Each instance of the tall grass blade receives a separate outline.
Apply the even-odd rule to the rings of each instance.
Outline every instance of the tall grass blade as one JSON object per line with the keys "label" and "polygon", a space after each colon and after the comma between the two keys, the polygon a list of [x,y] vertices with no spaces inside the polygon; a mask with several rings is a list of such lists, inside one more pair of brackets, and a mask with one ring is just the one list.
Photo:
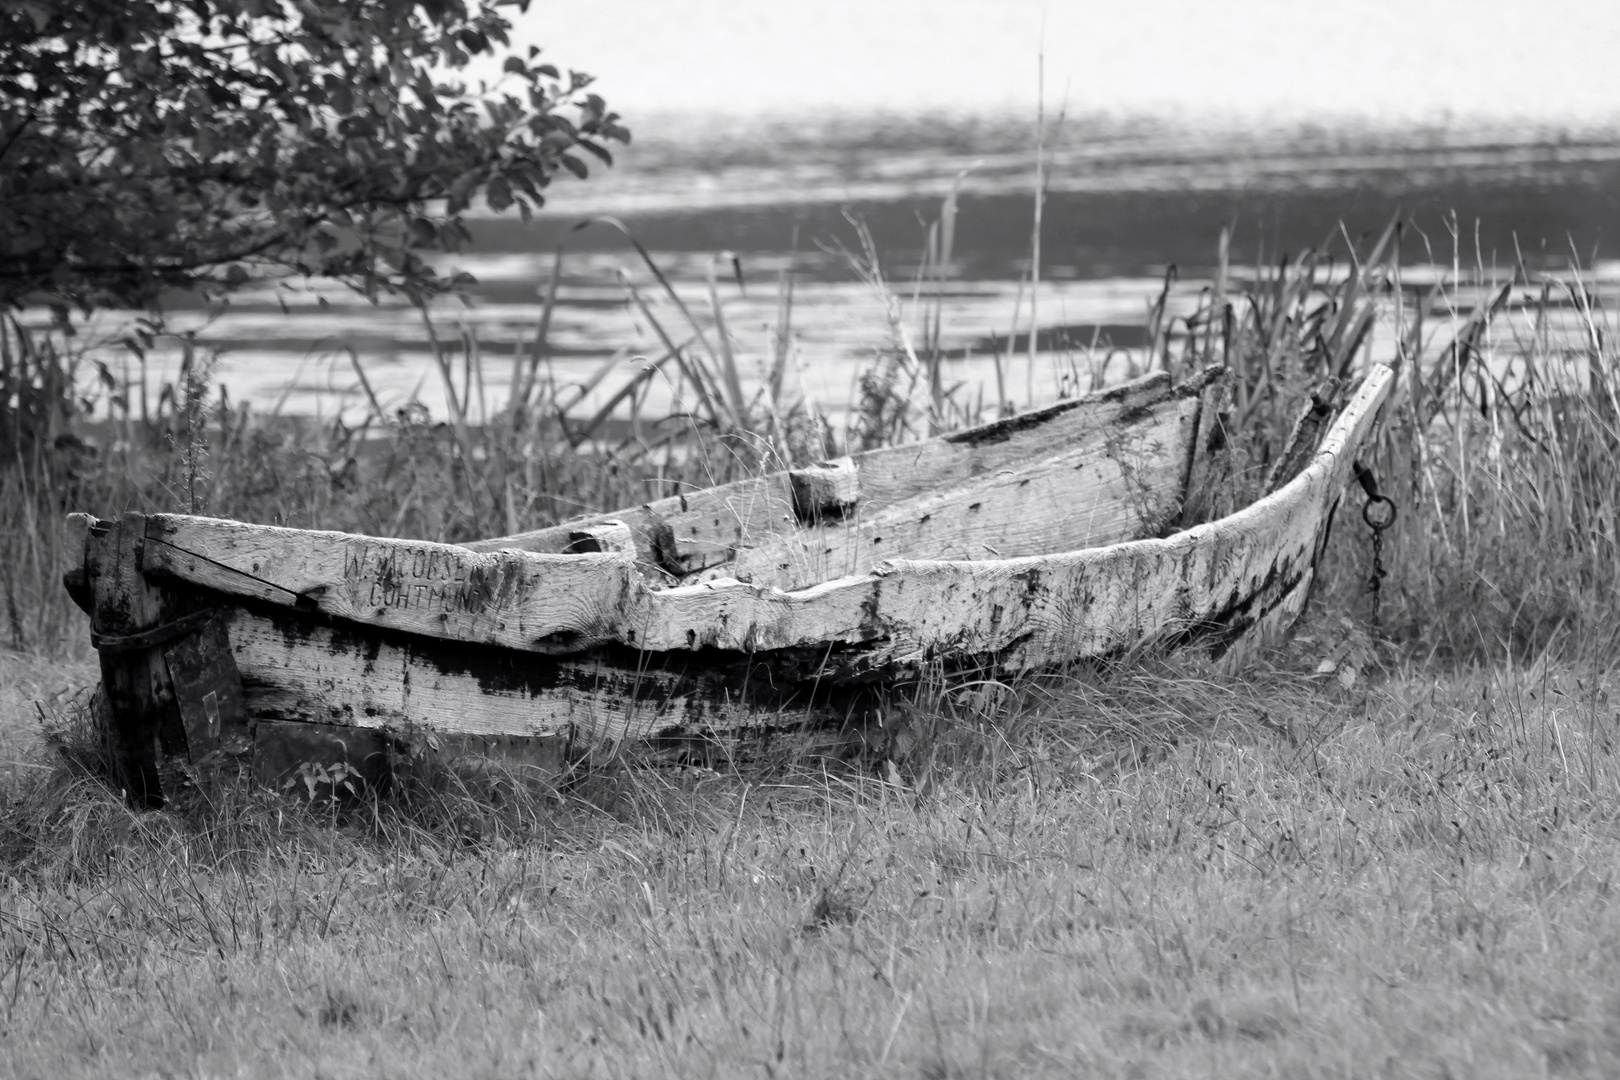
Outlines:
{"label": "tall grass blade", "polygon": [[[711,393],[710,379],[703,365],[686,350],[679,348],[628,276],[620,271],[621,283],[634,305],[661,341],[667,353],[673,356],[685,378],[692,383],[703,411],[716,427],[721,426],[721,413],[715,403],[715,395]],[[700,343],[708,345],[700,330],[695,330],[694,335]]]}
{"label": "tall grass blade", "polygon": [[708,268],[707,282],[712,315],[718,344],[721,381],[730,411],[728,427],[734,430],[744,430],[747,426],[747,405],[717,286],[715,264],[711,258]]}
{"label": "tall grass blade", "polygon": [[520,413],[529,408],[538,377],[538,370],[542,360],[550,355],[550,329],[557,304],[562,274],[564,247],[559,243],[554,253],[552,268],[534,337],[526,365],[522,364],[521,340],[514,353],[515,361],[514,380],[509,402],[509,424],[515,430],[518,425]]}

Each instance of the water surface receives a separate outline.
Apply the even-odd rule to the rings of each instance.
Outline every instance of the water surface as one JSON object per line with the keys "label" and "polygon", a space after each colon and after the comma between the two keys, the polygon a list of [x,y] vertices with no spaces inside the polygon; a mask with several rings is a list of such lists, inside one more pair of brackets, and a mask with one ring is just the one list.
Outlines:
{"label": "water surface", "polygon": [[[1285,140],[1199,140],[1168,130],[1081,125],[1045,148],[1039,287],[1030,283],[1036,162],[1027,131],[884,122],[863,130],[781,132],[781,137],[650,141],[624,154],[619,168],[554,186],[549,207],[528,227],[511,218],[475,217],[472,248],[449,261],[479,279],[467,298],[437,304],[432,318],[458,395],[474,419],[503,407],[517,355],[528,356],[559,246],[565,255],[541,371],[575,418],[596,414],[618,388],[698,329],[717,347],[712,307],[717,298],[750,396],[775,377],[786,400],[810,402],[840,423],[856,398],[859,376],[882,356],[928,352],[924,312],[936,309],[944,381],[965,399],[1031,406],[1127,376],[1141,360],[1149,308],[1169,278],[1168,315],[1191,312],[1215,269],[1223,227],[1237,272],[1324,245],[1343,266],[1399,213],[1408,224],[1399,249],[1409,282],[1505,275],[1522,261],[1532,275],[1580,260],[1596,278],[1613,276],[1605,255],[1620,232],[1620,139],[1557,140],[1421,130],[1359,138],[1300,132]],[[334,285],[253,289],[212,313],[175,301],[171,321],[219,356],[213,377],[233,398],[258,408],[356,420],[372,408],[355,369],[362,369],[385,412],[417,399],[439,418],[447,414],[446,381],[418,312],[394,301],[371,306]],[[659,416],[694,404],[675,364],[667,364],[617,415]],[[649,249],[699,325],[672,303],[619,230],[602,223],[576,230],[581,220],[610,214]],[[147,396],[174,377],[181,350],[167,343],[148,355]],[[942,255],[948,220],[950,261],[920,279],[926,247]],[[116,337],[118,316],[102,316],[93,332]],[[1041,326],[1032,358],[1027,337],[1032,313]]]}

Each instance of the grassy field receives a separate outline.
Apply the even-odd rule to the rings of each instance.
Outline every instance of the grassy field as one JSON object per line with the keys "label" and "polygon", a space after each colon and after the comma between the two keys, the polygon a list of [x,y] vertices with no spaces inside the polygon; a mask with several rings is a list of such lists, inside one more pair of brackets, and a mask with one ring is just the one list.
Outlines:
{"label": "grassy field", "polygon": [[[853,770],[730,774],[648,771],[602,778],[559,797],[516,797],[499,806],[445,795],[428,807],[387,806],[345,824],[266,795],[202,821],[126,810],[116,794],[68,769],[11,780],[1,823],[0,1072],[14,1076],[878,1075],[885,1076],[1606,1076],[1620,1068],[1620,913],[1613,900],[1620,845],[1613,794],[1620,771],[1609,685],[1559,670],[1400,674],[1359,689],[1275,667],[1236,682],[1186,662],[1028,687],[1021,700],[946,726],[896,784]],[[10,662],[37,690],[8,689],[7,713],[23,712],[23,694],[81,685],[86,673]]]}
{"label": "grassy field", "polygon": [[[1341,513],[1314,610],[1291,644],[1232,676],[1193,654],[1076,670],[1014,685],[925,684],[897,703],[912,736],[904,755],[836,762],[786,758],[725,772],[617,764],[553,789],[497,776],[428,772],[346,815],[263,793],[234,793],[208,813],[134,812],[101,780],[85,725],[95,670],[78,616],[60,597],[52,523],[62,509],[195,506],[230,516],[450,539],[564,517],[572,505],[627,502],[648,470],[679,470],[679,458],[533,450],[545,409],[514,408],[505,434],[398,417],[368,449],[341,431],[303,432],[201,404],[204,379],[123,444],[79,448],[61,396],[16,394],[7,437],[19,449],[0,472],[0,584],[11,651],[0,655],[0,1076],[1101,1076],[1613,1076],[1620,1066],[1620,916],[1613,901],[1620,749],[1610,667],[1620,505],[1612,353],[1589,303],[1584,383],[1496,379],[1491,361],[1460,381],[1439,367],[1388,417],[1375,460],[1403,514],[1387,539],[1382,641],[1369,635],[1369,540],[1352,513]],[[1351,286],[1306,281],[1295,266],[1239,298],[1222,352],[1254,401],[1237,433],[1256,464],[1333,353],[1320,351]],[[906,438],[947,411],[886,398],[875,383],[865,440]],[[1555,373],[1571,356],[1506,336],[1475,341]],[[740,470],[760,466],[725,427],[723,378],[709,444]],[[28,363],[37,389],[60,357],[13,336],[7,377]],[[819,437],[773,444],[777,459],[820,452]],[[1472,312],[1456,310],[1449,330],[1467,334]]]}

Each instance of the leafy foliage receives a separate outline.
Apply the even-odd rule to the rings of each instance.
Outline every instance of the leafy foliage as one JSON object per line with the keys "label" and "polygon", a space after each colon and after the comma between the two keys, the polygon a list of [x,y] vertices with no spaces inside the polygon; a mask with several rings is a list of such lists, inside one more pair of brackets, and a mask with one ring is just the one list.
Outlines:
{"label": "leafy foliage", "polygon": [[457,78],[478,58],[509,45],[510,23],[498,9],[520,0],[473,7],[459,0],[347,0],[341,3],[272,0],[7,0],[0,2],[0,304],[148,305],[166,287],[221,292],[261,275],[294,273],[339,278],[371,296],[390,289],[421,296],[450,286],[419,254],[424,249],[454,250],[468,238],[460,217],[479,192],[494,212],[516,207],[526,221],[559,169],[586,176],[584,153],[611,164],[607,143],[630,138],[583,75],[515,54],[506,55],[498,84],[472,86]]}

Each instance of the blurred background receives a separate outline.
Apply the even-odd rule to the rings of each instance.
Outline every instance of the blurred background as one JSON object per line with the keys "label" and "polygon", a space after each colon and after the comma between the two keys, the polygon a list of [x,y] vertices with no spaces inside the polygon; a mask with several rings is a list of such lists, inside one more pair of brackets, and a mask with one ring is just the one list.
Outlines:
{"label": "blurred background", "polygon": [[[515,45],[534,45],[559,68],[585,71],[635,135],[613,166],[553,184],[546,209],[529,225],[474,208],[474,246],[448,263],[475,276],[467,298],[437,308],[449,339],[475,334],[483,358],[506,355],[530,337],[558,274],[547,344],[548,376],[571,391],[573,412],[679,409],[679,389],[654,378],[635,401],[613,397],[663,350],[667,302],[625,234],[637,239],[676,285],[724,312],[745,381],[776,380],[838,420],[861,374],[906,328],[945,358],[950,385],[986,392],[998,375],[1008,403],[1021,409],[1127,373],[1140,358],[1155,322],[1193,309],[1223,259],[1250,270],[1317,248],[1343,261],[1400,213],[1407,224],[1398,258],[1412,282],[1498,275],[1518,265],[1559,270],[1576,261],[1598,282],[1620,274],[1620,86],[1609,69],[1620,48],[1620,9],[1605,0],[1345,2],[1139,0],[1129,3],[984,0],[535,0],[516,21]],[[370,305],[340,287],[290,284],[245,292],[224,310],[191,312],[201,343],[221,350],[215,380],[236,398],[306,415],[363,414],[368,408],[348,350],[354,350],[386,408],[417,398],[439,417],[447,405],[420,318],[404,304]],[[180,349],[153,352],[149,380],[159,386],[179,366]],[[480,392],[504,401],[499,364],[485,364]],[[915,322],[926,299],[934,314],[926,330]]]}

